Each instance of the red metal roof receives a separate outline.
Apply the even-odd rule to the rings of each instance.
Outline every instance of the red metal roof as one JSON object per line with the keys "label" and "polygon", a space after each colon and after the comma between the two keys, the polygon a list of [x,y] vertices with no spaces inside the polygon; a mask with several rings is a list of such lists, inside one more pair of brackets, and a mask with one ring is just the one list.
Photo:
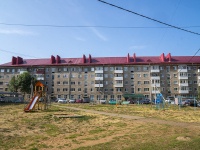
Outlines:
{"label": "red metal roof", "polygon": [[[170,62],[167,56],[167,58],[162,55],[162,59],[160,56],[136,56],[136,62],[134,62],[134,56],[120,57],[93,57],[90,55],[91,60],[89,57],[77,58],[60,58],[59,56],[60,62],[54,63],[52,63],[51,58],[39,59],[23,59],[23,62],[20,64],[13,64],[12,66],[12,62],[10,62],[0,65],[1,67],[22,66],[51,66],[66,65],[64,66],[73,65],[85,65],[89,66],[94,65],[120,65],[125,64],[129,65],[134,64],[177,64],[191,64],[193,63],[200,64],[200,56],[171,56],[171,60]],[[82,60],[86,59],[85,60],[85,61]],[[164,58],[164,62],[163,60]]]}

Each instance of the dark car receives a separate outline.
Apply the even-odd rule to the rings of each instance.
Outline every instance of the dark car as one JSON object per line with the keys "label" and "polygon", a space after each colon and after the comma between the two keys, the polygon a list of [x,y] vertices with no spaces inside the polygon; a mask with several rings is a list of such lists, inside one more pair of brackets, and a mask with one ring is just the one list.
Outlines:
{"label": "dark car", "polygon": [[[181,104],[183,105],[181,106],[191,106],[198,107],[199,103],[197,100],[189,99],[185,100],[183,100]],[[180,104],[179,103],[179,105],[180,105]]]}
{"label": "dark car", "polygon": [[136,103],[143,104],[151,104],[151,103],[150,99],[142,99],[144,100],[140,100]]}
{"label": "dark car", "polygon": [[90,103],[90,98],[84,98],[83,101],[83,103]]}

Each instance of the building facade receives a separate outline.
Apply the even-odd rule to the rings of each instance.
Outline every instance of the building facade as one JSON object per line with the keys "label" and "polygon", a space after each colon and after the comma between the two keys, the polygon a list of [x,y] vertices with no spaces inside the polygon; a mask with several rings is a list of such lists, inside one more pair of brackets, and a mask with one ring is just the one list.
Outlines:
{"label": "building facade", "polygon": [[169,53],[168,55],[161,54],[160,56],[154,56],[136,57],[136,53],[131,56],[129,54],[125,57],[96,57],[92,58],[90,54],[87,59],[85,55],[81,58],[62,58],[59,56],[51,56],[50,58],[42,59],[24,59],[20,57],[12,57],[11,62],[0,65],[0,91],[4,92],[8,90],[8,86],[9,82],[13,76],[16,76],[26,71],[28,72],[38,80],[42,80],[46,83],[47,87],[46,91],[49,96],[57,98],[76,99],[80,99],[84,97],[90,97],[91,100],[104,99],[115,99],[120,100],[124,99],[123,94],[142,94],[147,98],[154,99],[156,93],[161,93],[165,98],[169,96],[178,97],[176,96],[191,97],[197,97],[200,84],[200,56],[173,56]]}

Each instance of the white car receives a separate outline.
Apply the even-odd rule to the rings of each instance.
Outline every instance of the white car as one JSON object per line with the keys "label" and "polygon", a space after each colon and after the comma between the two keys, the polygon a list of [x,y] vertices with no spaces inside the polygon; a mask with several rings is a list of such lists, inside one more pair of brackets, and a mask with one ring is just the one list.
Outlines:
{"label": "white car", "polygon": [[58,103],[67,103],[67,100],[63,98],[58,98]]}
{"label": "white car", "polygon": [[69,101],[68,99],[69,103],[75,103],[75,99],[69,99]]}

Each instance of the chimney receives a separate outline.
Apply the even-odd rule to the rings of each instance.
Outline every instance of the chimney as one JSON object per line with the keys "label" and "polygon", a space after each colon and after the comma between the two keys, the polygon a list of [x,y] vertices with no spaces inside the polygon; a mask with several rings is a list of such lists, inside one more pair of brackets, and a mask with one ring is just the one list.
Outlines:
{"label": "chimney", "polygon": [[17,58],[13,56],[12,57],[12,65],[15,65],[17,61]]}
{"label": "chimney", "polygon": [[165,62],[165,57],[163,52],[160,56],[160,58],[161,62]]}
{"label": "chimney", "polygon": [[171,62],[171,53],[167,53],[169,54],[166,56],[166,59],[169,61],[167,62]]}
{"label": "chimney", "polygon": [[86,57],[83,53],[82,63],[86,63]]}
{"label": "chimney", "polygon": [[130,61],[130,57],[128,52],[127,59],[127,63],[131,62]]}
{"label": "chimney", "polygon": [[22,58],[18,56],[16,62],[16,64],[22,64],[23,63],[23,59]]}
{"label": "chimney", "polygon": [[92,59],[90,53],[89,56],[89,63],[92,63]]}
{"label": "chimney", "polygon": [[55,57],[52,55],[51,56],[51,64],[55,63],[56,61]]}
{"label": "chimney", "polygon": [[135,52],[133,56],[134,62],[135,64],[136,61],[136,56]]}
{"label": "chimney", "polygon": [[58,65],[61,61],[61,59],[59,55],[58,54],[56,58],[56,62]]}

